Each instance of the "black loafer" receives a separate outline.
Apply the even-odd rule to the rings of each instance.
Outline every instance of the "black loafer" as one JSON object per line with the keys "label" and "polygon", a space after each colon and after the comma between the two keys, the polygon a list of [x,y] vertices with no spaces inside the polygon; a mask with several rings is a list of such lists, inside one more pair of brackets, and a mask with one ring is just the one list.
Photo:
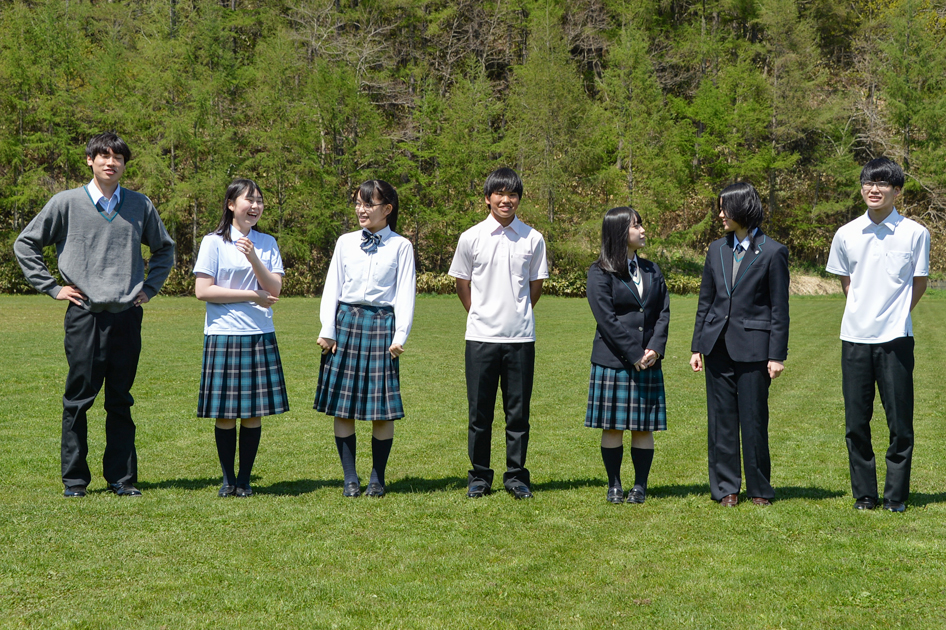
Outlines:
{"label": "black loafer", "polygon": [[343,497],[357,497],[361,495],[360,485],[360,481],[352,481],[344,484]]}
{"label": "black loafer", "polygon": [[238,497],[245,498],[253,496],[253,492],[250,486],[237,486],[235,490],[235,496]]}
{"label": "black loafer", "polygon": [[467,497],[473,499],[480,498],[491,493],[491,489],[489,485],[482,481],[477,481],[470,484],[468,488]]}
{"label": "black loafer", "polygon": [[876,507],[877,499],[870,497],[862,497],[857,499],[853,507],[857,510],[872,510]]}
{"label": "black loafer", "polygon": [[370,482],[367,487],[365,492],[365,496],[370,497],[374,497],[378,498],[382,497],[386,494],[386,490],[384,486],[377,482]]}
{"label": "black loafer", "polygon": [[139,490],[129,483],[118,482],[120,483],[108,483],[108,491],[112,492],[118,496],[126,496],[135,497],[143,495]]}
{"label": "black loafer", "polygon": [[63,494],[64,497],[82,497],[86,496],[87,492],[87,487],[78,485],[74,486],[66,487]]}
{"label": "black loafer", "polygon": [[645,503],[646,495],[646,491],[642,486],[636,485],[628,492],[627,501],[628,503],[641,504]]}
{"label": "black loafer", "polygon": [[506,489],[516,500],[529,499],[533,498],[533,495],[529,488],[524,484],[520,484]]}
{"label": "black loafer", "polygon": [[234,496],[237,488],[233,485],[224,484],[220,488],[218,492],[218,497],[227,497]]}
{"label": "black loafer", "polygon": [[621,486],[612,486],[608,488],[607,495],[607,501],[611,503],[617,504],[621,504],[625,501],[624,494],[623,490]]}
{"label": "black loafer", "polygon": [[885,499],[883,503],[883,509],[891,512],[900,513],[904,512],[906,509],[906,505],[901,502],[891,501]]}

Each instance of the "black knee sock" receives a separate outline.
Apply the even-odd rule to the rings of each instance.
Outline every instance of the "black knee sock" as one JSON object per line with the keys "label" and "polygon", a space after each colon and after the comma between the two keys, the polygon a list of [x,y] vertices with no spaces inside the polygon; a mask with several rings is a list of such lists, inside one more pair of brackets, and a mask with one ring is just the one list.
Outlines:
{"label": "black knee sock", "polygon": [[381,440],[372,437],[372,459],[373,467],[371,474],[370,481],[380,483],[383,487],[385,483],[384,479],[385,470],[394,439]]}
{"label": "black knee sock", "polygon": [[250,478],[255,459],[257,454],[261,435],[261,427],[253,428],[248,428],[241,425],[239,440],[240,469],[237,479],[237,486],[244,487],[249,487]]}
{"label": "black knee sock", "polygon": [[354,482],[358,482],[358,478],[355,465],[356,459],[356,435],[352,434],[344,438],[336,436],[335,439],[344,474],[344,483]]}
{"label": "black knee sock", "polygon": [[234,462],[236,454],[236,447],[237,435],[236,428],[228,429],[222,429],[215,426],[215,439],[218,456],[220,462],[223,475],[223,485],[236,485],[236,477],[234,469]]}
{"label": "black knee sock", "polygon": [[608,477],[608,483],[609,487],[617,486],[621,486],[621,482],[620,475],[623,458],[624,449],[623,445],[615,448],[609,448],[601,447],[601,453]]}
{"label": "black knee sock", "polygon": [[632,461],[635,471],[635,485],[638,485],[646,489],[650,470],[653,461],[654,453],[654,449],[644,449],[631,447],[631,454]]}

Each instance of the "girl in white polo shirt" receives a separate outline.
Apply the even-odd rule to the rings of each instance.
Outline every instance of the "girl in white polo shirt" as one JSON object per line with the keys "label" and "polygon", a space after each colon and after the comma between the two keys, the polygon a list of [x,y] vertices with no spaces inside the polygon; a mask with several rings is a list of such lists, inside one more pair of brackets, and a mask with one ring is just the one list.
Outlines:
{"label": "girl in white polo shirt", "polygon": [[323,353],[314,408],[334,417],[335,439],[344,474],[344,497],[355,497],[361,494],[360,481],[355,468],[356,452],[355,420],[373,421],[372,470],[365,496],[380,497],[386,493],[384,475],[393,440],[394,420],[404,417],[399,384],[399,356],[403,351],[412,324],[416,283],[413,249],[410,241],[395,233],[398,210],[397,192],[391,185],[381,180],[371,180],[362,184],[355,198],[355,212],[361,229],[341,236],[337,241],[323,291],[320,310],[321,330],[317,341]]}
{"label": "girl in white polo shirt", "polygon": [[[205,337],[197,417],[214,418],[216,443],[224,480],[217,496],[251,497],[250,477],[260,441],[262,416],[279,414],[289,410],[284,378],[272,320],[272,305],[278,301],[284,273],[281,257],[274,237],[257,231],[256,226],[263,211],[263,196],[257,184],[250,179],[236,179],[228,187],[224,201],[222,217],[215,231],[203,238],[194,270],[196,298],[206,302]],[[239,475],[233,474],[237,441],[236,421],[239,417],[241,424],[239,444],[240,458]]]}

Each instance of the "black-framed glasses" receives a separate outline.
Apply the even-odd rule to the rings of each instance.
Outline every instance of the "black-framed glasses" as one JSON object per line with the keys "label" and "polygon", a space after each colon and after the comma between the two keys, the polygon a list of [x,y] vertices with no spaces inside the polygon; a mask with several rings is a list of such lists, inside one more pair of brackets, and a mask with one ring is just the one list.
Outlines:
{"label": "black-framed glasses", "polygon": [[892,183],[885,181],[870,181],[862,183],[862,189],[866,191],[871,189],[875,187],[879,190],[888,190],[892,188]]}

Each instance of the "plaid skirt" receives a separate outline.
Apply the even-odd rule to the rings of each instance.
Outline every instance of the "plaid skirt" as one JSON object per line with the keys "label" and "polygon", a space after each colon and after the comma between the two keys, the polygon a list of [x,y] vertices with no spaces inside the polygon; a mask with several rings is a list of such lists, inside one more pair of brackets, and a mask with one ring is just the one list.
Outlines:
{"label": "plaid skirt", "polygon": [[393,341],[395,329],[395,316],[392,308],[340,303],[336,315],[336,352],[322,355],[314,409],[335,417],[372,421],[400,419],[404,417],[399,380],[399,360],[391,358],[388,350]]}
{"label": "plaid skirt", "polygon": [[591,364],[589,395],[585,423],[586,427],[609,430],[662,431],[667,429],[666,416],[666,401],[662,370],[653,368],[640,371],[623,369],[617,369]]}
{"label": "plaid skirt", "polygon": [[275,333],[247,335],[205,335],[202,370],[197,415],[202,418],[227,419],[244,419],[279,414],[289,410],[286,388]]}

